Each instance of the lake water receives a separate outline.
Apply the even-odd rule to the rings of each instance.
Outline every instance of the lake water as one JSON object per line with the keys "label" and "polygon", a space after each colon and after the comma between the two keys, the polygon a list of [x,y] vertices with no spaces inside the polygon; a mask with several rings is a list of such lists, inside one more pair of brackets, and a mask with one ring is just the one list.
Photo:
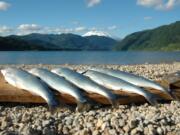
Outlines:
{"label": "lake water", "polygon": [[165,63],[174,62],[180,62],[180,52],[121,52],[101,51],[72,51],[46,51],[42,52],[36,51],[32,52],[34,51],[27,52],[29,51],[25,51],[19,52],[21,51],[17,51],[9,52],[11,51],[7,51],[3,52],[0,52],[0,64],[133,64],[154,63],[158,63],[167,62]]}

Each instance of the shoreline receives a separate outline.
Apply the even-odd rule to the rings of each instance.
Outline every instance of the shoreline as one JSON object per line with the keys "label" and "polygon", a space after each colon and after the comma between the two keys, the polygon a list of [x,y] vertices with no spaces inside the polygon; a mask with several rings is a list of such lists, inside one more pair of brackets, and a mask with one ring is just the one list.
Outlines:
{"label": "shoreline", "polygon": [[[47,106],[45,105],[34,106],[21,104],[7,106],[0,102],[0,134],[21,134],[25,135],[28,134],[32,135],[37,134],[52,134],[50,135],[59,134],[64,134],[72,135],[70,134],[81,135],[101,135],[111,135],[146,134],[150,135],[157,134],[161,135],[180,134],[180,102],[176,101],[170,101],[172,102],[160,103],[156,106],[152,106],[147,103],[138,105],[133,104],[127,105],[121,105],[117,108],[113,108],[110,106],[95,109],[85,112],[73,112],[68,109],[64,108],[60,109],[57,113],[52,114],[47,110]],[[29,69],[35,67],[42,67],[50,69],[60,66],[67,67],[79,71],[83,71],[93,66],[103,67],[116,69],[125,71],[140,75],[153,80],[158,80],[162,79],[163,75],[169,74],[180,70],[180,62],[174,62],[170,64],[165,63],[159,64],[151,64],[129,65],[71,65],[67,64],[59,65],[45,65],[41,64],[31,65],[0,65],[0,69],[8,67],[16,67],[25,69]]]}

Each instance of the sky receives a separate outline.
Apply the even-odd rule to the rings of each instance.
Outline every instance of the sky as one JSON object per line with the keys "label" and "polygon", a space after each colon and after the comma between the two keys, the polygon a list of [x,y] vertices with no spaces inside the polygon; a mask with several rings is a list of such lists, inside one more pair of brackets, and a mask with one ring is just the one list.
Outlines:
{"label": "sky", "polygon": [[141,31],[147,29],[151,29],[163,25],[169,24],[180,20],[180,0],[0,0],[0,36],[5,36],[14,34],[19,35],[24,35],[32,33],[55,34],[68,33],[72,33],[82,35],[89,31],[102,31],[108,33],[113,37],[122,38],[134,32]]}

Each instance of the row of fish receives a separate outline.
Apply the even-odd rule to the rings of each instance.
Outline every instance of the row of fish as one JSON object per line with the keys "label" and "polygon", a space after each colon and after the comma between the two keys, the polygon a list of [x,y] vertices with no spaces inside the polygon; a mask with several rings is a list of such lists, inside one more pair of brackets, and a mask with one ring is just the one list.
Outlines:
{"label": "row of fish", "polygon": [[66,68],[61,67],[59,68],[53,69],[50,71],[46,69],[40,68],[34,68],[30,70],[26,71],[21,69],[13,68],[8,68],[1,70],[1,72],[8,83],[18,88],[26,90],[32,93],[40,96],[46,101],[49,106],[51,110],[58,107],[59,103],[54,94],[49,88],[50,87],[62,93],[68,94],[72,96],[76,99],[77,103],[77,110],[81,110],[89,108],[92,102],[85,96],[85,92],[92,93],[96,93],[101,95],[107,98],[112,105],[116,105],[118,103],[118,99],[127,98],[123,96],[119,95],[113,93],[113,90],[117,91],[121,90],[141,95],[146,98],[148,102],[152,104],[156,104],[159,98],[155,94],[151,93],[143,88],[141,87],[150,87],[158,90],[163,92],[167,94],[173,98],[177,98],[170,89],[166,89],[154,82],[142,77],[129,73],[117,70],[106,69],[100,68],[92,68],[82,73],[79,73],[73,70]]}

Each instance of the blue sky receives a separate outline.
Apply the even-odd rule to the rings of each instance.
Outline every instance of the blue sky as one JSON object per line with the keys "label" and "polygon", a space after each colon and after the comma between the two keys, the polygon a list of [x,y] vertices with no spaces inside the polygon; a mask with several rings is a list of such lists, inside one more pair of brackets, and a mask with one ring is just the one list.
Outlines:
{"label": "blue sky", "polygon": [[64,33],[73,33],[81,35],[89,31],[93,30],[106,32],[115,37],[122,38],[129,34],[134,32],[157,27],[158,26],[171,23],[180,20],[180,0],[4,0],[0,1],[0,34],[1,36],[13,34],[17,34],[22,35],[32,33],[53,33],[57,34]]}

